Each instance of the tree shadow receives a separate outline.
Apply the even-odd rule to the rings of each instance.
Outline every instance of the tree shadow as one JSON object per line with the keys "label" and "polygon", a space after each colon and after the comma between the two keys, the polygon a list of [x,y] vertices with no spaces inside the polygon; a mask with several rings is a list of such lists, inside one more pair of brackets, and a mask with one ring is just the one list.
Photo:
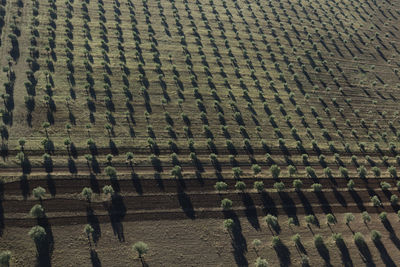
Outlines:
{"label": "tree shadow", "polygon": [[316,247],[318,252],[325,262],[326,266],[332,266],[330,262],[330,254],[328,249],[324,243],[317,245]]}
{"label": "tree shadow", "polygon": [[293,218],[296,221],[298,221],[297,214],[297,209],[295,204],[293,200],[289,195],[287,192],[279,192],[279,195],[281,199],[282,205],[284,210],[288,216]]}
{"label": "tree shadow", "polygon": [[262,191],[264,192],[261,192],[261,200],[263,204],[264,208],[265,215],[266,214],[277,214],[277,212],[276,205],[274,201],[269,195],[266,191]]}
{"label": "tree shadow", "polygon": [[164,184],[162,178],[161,179],[161,174],[159,172],[155,172],[154,175],[154,177],[156,181],[159,188],[163,191],[165,190]]}
{"label": "tree shadow", "polygon": [[30,191],[29,182],[26,175],[22,175],[20,178],[20,187],[23,198],[26,199],[28,196]]}
{"label": "tree shadow", "polygon": [[315,192],[316,195],[318,199],[321,204],[321,207],[323,211],[325,214],[332,213],[332,210],[330,205],[323,192]]}
{"label": "tree shadow", "polygon": [[101,262],[98,256],[98,254],[94,249],[90,249],[90,256],[91,262],[93,267],[101,267]]}
{"label": "tree shadow", "polygon": [[90,173],[90,186],[93,191],[93,192],[98,193],[100,193],[100,190],[98,181],[96,175],[94,173]]}
{"label": "tree shadow", "polygon": [[132,171],[131,176],[132,183],[136,191],[139,195],[142,195],[143,194],[143,190],[141,182],[138,175],[134,172],[133,173]]}
{"label": "tree shadow", "polygon": [[385,228],[389,233],[394,234],[394,230],[389,220],[386,220],[382,222]]}
{"label": "tree shadow", "polygon": [[345,244],[344,240],[338,240],[336,243],[336,244],[339,249],[341,253],[341,257],[343,265],[344,266],[349,267],[353,266],[353,263],[346,244]]}
{"label": "tree shadow", "polygon": [[260,229],[260,225],[258,219],[257,212],[255,207],[254,202],[250,195],[248,193],[243,192],[241,195],[243,203],[245,206],[245,212],[247,219],[254,229],[258,230]]}
{"label": "tree shadow", "polygon": [[375,241],[374,243],[376,247],[380,253],[380,256],[386,267],[387,266],[393,267],[397,266],[394,262],[393,260],[388,253],[384,245],[381,241],[382,240],[377,240],[379,241]]}
{"label": "tree shadow", "polygon": [[52,174],[47,174],[47,180],[46,178],[48,188],[50,193],[53,197],[56,195],[56,187],[53,179],[51,175]]}
{"label": "tree shadow", "polygon": [[356,243],[356,245],[362,257],[362,259],[367,265],[368,266],[376,266],[374,262],[370,251],[368,245],[364,242],[360,243]]}
{"label": "tree shadow", "polygon": [[232,219],[234,222],[234,227],[232,230],[231,239],[231,243],[233,248],[233,252],[235,260],[237,266],[248,266],[248,262],[245,256],[247,252],[247,243],[245,238],[242,233],[242,230],[240,222],[238,217],[234,211],[224,211],[224,217],[227,219]]}
{"label": "tree shadow", "polygon": [[349,192],[353,199],[360,211],[365,211],[366,209],[364,205],[363,206],[363,202],[362,200],[358,194],[355,190],[350,190]]}
{"label": "tree shadow", "polygon": [[295,245],[299,252],[303,253],[303,254],[307,255],[308,253],[306,250],[306,249],[300,239]]}
{"label": "tree shadow", "polygon": [[4,219],[4,210],[2,202],[3,202],[3,184],[0,180],[0,238],[3,234],[3,231],[5,226]]}
{"label": "tree shadow", "polygon": [[308,214],[314,214],[313,208],[312,207],[310,203],[307,198],[302,191],[296,191],[298,195],[298,196],[300,199],[305,210],[305,213]]}
{"label": "tree shadow", "polygon": [[278,257],[280,264],[280,266],[287,266],[291,265],[291,254],[289,250],[286,245],[285,245],[281,242],[276,246],[275,245],[274,249]]}
{"label": "tree shadow", "polygon": [[44,217],[40,218],[38,218],[38,225],[44,228],[46,233],[46,235],[45,239],[41,241],[39,246],[37,246],[37,262],[38,266],[42,267],[50,267],[51,265],[51,259],[54,247],[54,239],[52,231],[51,226],[46,215]]}
{"label": "tree shadow", "polygon": [[332,189],[337,201],[344,207],[347,207],[347,202],[343,196],[337,189],[336,187],[332,187]]}
{"label": "tree shadow", "polygon": [[111,205],[109,209],[109,214],[112,227],[115,235],[118,237],[119,241],[124,242],[125,240],[123,226],[122,222],[125,216],[126,212],[126,207],[123,201],[123,197],[122,196],[118,194],[114,194],[111,201]]}
{"label": "tree shadow", "polygon": [[189,196],[183,191],[181,187],[178,186],[178,190],[177,195],[179,203],[182,209],[186,215],[188,217],[191,219],[195,219],[195,211],[193,207],[193,205]]}
{"label": "tree shadow", "polygon": [[99,221],[97,217],[94,213],[94,211],[90,206],[86,208],[87,223],[91,225],[94,231],[93,230],[92,236],[93,242],[96,244],[100,238],[101,236],[101,230]]}

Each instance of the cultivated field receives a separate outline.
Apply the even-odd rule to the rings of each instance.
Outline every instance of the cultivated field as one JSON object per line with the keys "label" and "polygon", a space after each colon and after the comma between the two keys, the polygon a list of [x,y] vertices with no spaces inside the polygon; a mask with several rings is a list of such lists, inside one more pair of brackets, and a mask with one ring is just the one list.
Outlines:
{"label": "cultivated field", "polygon": [[[264,266],[264,259],[272,266],[358,266],[395,266],[400,260],[399,206],[400,184],[397,171],[400,165],[400,109],[397,102],[400,89],[400,1],[272,0],[65,0],[0,0],[0,61],[2,68],[0,94],[0,264],[10,262],[10,266],[240,266]],[[140,241],[148,245],[147,254],[144,248],[131,248]]]}

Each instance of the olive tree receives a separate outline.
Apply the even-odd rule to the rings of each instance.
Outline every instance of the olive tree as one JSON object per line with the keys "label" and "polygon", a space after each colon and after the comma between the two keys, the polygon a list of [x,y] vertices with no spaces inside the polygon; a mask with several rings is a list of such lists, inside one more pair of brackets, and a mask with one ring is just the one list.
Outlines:
{"label": "olive tree", "polygon": [[362,219],[364,223],[365,224],[366,224],[371,221],[371,217],[367,211],[363,211],[365,212],[362,212]]}
{"label": "olive tree", "polygon": [[256,259],[255,266],[258,267],[268,267],[269,265],[267,260],[263,258],[259,257]]}
{"label": "olive tree", "polygon": [[45,213],[44,212],[44,208],[39,204],[35,204],[31,209],[29,213],[33,218],[43,218]]}
{"label": "olive tree", "polygon": [[133,250],[137,252],[139,258],[142,259],[142,257],[148,252],[148,248],[149,249],[147,244],[141,241],[140,241],[138,242],[137,242],[132,246]]}
{"label": "olive tree", "polygon": [[81,194],[83,195],[81,196],[84,196],[87,202],[90,203],[93,192],[91,188],[87,187],[84,187],[82,190]]}
{"label": "olive tree", "polygon": [[1,252],[0,253],[0,266],[3,267],[9,267],[10,265],[11,256],[11,252],[9,251],[3,251]]}
{"label": "olive tree", "polygon": [[225,198],[221,200],[221,206],[223,210],[231,210],[233,205],[233,203],[230,199],[226,198]]}
{"label": "olive tree", "polygon": [[45,195],[46,191],[45,189],[39,186],[35,188],[32,191],[33,196],[39,200],[40,201],[42,201],[43,196]]}
{"label": "olive tree", "polygon": [[35,243],[38,250],[42,247],[43,243],[45,240],[47,235],[45,229],[42,227],[37,225],[37,226],[32,227],[28,233],[28,234],[30,237]]}
{"label": "olive tree", "polygon": [[218,191],[219,194],[222,191],[226,191],[228,187],[227,183],[220,181],[218,182],[216,182],[215,186],[214,184],[214,188]]}
{"label": "olive tree", "polygon": [[91,247],[91,242],[90,235],[93,234],[94,230],[92,226],[90,224],[86,224],[84,227],[84,232],[86,235],[88,239],[89,244]]}

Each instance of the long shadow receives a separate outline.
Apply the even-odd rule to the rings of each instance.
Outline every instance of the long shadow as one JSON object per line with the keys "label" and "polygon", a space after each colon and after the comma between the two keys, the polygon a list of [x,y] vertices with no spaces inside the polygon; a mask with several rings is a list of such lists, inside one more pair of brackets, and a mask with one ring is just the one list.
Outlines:
{"label": "long shadow", "polygon": [[4,228],[5,228],[4,219],[4,210],[2,202],[2,197],[0,197],[0,238],[3,234]]}
{"label": "long shadow", "polygon": [[40,267],[50,267],[51,265],[51,259],[54,247],[54,239],[52,231],[51,226],[46,216],[43,217],[38,219],[38,225],[44,228],[46,232],[46,238],[41,242],[39,247],[37,247],[38,254],[37,255],[37,260]]}
{"label": "long shadow", "polygon": [[389,220],[386,220],[382,222],[385,228],[389,233],[394,234],[395,234],[394,231],[394,230]]}
{"label": "long shadow", "polygon": [[90,184],[91,188],[93,191],[94,192],[98,194],[99,192],[100,194],[100,190],[98,181],[96,175],[94,173],[90,173]]}
{"label": "long shadow", "polygon": [[23,198],[26,199],[28,196],[30,191],[29,182],[26,175],[22,175],[20,178],[20,187]]}
{"label": "long shadow", "polygon": [[296,246],[300,252],[306,255],[309,253],[306,251],[306,249],[300,239],[298,243],[296,243]]}
{"label": "long shadow", "polygon": [[360,211],[365,211],[366,209],[364,205],[363,206],[363,202],[362,200],[358,194],[355,190],[350,190],[349,192],[353,199]]}
{"label": "long shadow", "polygon": [[274,201],[269,195],[267,192],[263,191],[262,193],[261,191],[261,200],[263,204],[264,208],[265,215],[266,214],[270,214],[277,215],[277,211],[275,202]]}
{"label": "long shadow", "polygon": [[312,207],[310,203],[302,191],[297,191],[297,193],[302,203],[305,210],[305,213],[308,214],[314,214],[313,208]]}
{"label": "long shadow", "polygon": [[332,213],[332,210],[330,205],[323,192],[317,192],[315,193],[321,204],[321,207],[323,211],[325,214]]}
{"label": "long shadow", "polygon": [[186,215],[188,217],[191,219],[195,219],[195,211],[193,207],[193,205],[189,196],[179,187],[178,186],[178,190],[177,195],[179,203],[182,209]]}
{"label": "long shadow", "polygon": [[343,265],[344,266],[348,267],[352,267],[353,265],[353,263],[346,244],[345,244],[344,240],[338,240],[338,242],[336,244],[339,249],[341,253],[341,257]]}
{"label": "long shadow", "polygon": [[293,218],[296,221],[298,221],[297,214],[297,209],[293,200],[289,195],[287,192],[279,192],[279,196],[280,196],[284,211],[285,211],[288,216]]}
{"label": "long shadow", "polygon": [[112,227],[115,235],[118,237],[119,241],[124,242],[125,240],[123,226],[122,222],[125,216],[126,212],[126,207],[123,201],[123,197],[118,194],[116,194],[112,196],[111,205],[109,209],[109,214]]}
{"label": "long shadow", "polygon": [[226,219],[231,218],[234,222],[234,227],[232,230],[231,240],[232,246],[234,250],[233,251],[234,256],[237,266],[248,266],[248,262],[245,256],[245,255],[247,251],[247,244],[246,240],[243,235],[241,225],[238,217],[234,211],[224,211],[224,215]]}
{"label": "long shadow", "polygon": [[286,266],[284,267],[291,265],[291,254],[289,250],[286,245],[285,245],[281,242],[280,244],[275,247],[274,248],[275,251],[278,257],[280,264],[281,267]]}
{"label": "long shadow", "polygon": [[131,176],[132,183],[136,191],[139,195],[142,195],[143,193],[143,189],[141,183],[141,182],[138,175],[134,172],[133,173],[132,171]]}
{"label": "long shadow", "polygon": [[87,222],[92,226],[93,230],[94,230],[92,234],[93,242],[96,243],[97,243],[101,236],[101,230],[99,221],[97,217],[94,213],[94,211],[89,205],[86,210]]}
{"label": "long shadow", "polygon": [[337,189],[338,188],[334,187],[332,189],[337,201],[344,207],[347,207],[347,203],[345,199],[342,195]]}
{"label": "long shadow", "polygon": [[374,262],[370,251],[368,245],[364,242],[362,243],[356,243],[357,248],[358,248],[360,253],[363,258],[363,260],[367,265],[368,266],[376,266]]}
{"label": "long shadow", "polygon": [[260,225],[258,219],[257,212],[253,200],[249,194],[244,192],[245,193],[241,193],[242,200],[244,205],[245,205],[245,212],[247,219],[254,229],[258,230],[260,229]]}
{"label": "long shadow", "polygon": [[47,176],[47,184],[49,191],[52,196],[55,196],[56,194],[56,187],[53,179],[51,175],[51,174],[48,173]]}
{"label": "long shadow", "polygon": [[374,243],[379,252],[380,252],[380,256],[385,265],[386,266],[395,267],[396,265],[393,260],[388,253],[383,243],[379,240],[380,241],[375,241]]}
{"label": "long shadow", "polygon": [[97,253],[94,249],[90,249],[90,256],[91,262],[93,267],[101,267],[102,265]]}
{"label": "long shadow", "polygon": [[390,235],[390,239],[396,247],[399,251],[400,249],[400,240],[397,236],[396,234],[392,233]]}
{"label": "long shadow", "polygon": [[325,262],[325,265],[328,266],[332,266],[330,262],[330,254],[328,249],[324,243],[317,245],[317,250],[318,252]]}
{"label": "long shadow", "polygon": [[160,173],[156,172],[155,174],[154,172],[154,177],[156,181],[159,188],[163,191],[165,190],[164,184],[162,179]]}

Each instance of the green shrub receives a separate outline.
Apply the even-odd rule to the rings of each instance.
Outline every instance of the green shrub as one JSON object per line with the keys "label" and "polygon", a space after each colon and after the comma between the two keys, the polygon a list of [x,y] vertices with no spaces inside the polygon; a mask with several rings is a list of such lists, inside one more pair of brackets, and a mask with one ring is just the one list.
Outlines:
{"label": "green shrub", "polygon": [[221,200],[221,206],[223,210],[231,210],[233,205],[233,203],[230,199],[226,198],[222,199],[224,200]]}
{"label": "green shrub", "polygon": [[274,165],[271,166],[270,169],[272,176],[272,177],[276,179],[279,178],[280,172],[281,171],[279,166],[278,166],[274,164]]}
{"label": "green shrub", "polygon": [[349,190],[351,191],[354,190],[355,183],[354,180],[350,179],[347,184],[348,191]]}
{"label": "green shrub", "polygon": [[237,183],[236,181],[235,188],[236,190],[243,191],[246,189],[246,184],[242,181],[238,181]]}
{"label": "green shrub", "polygon": [[256,259],[255,266],[258,267],[268,267],[268,261],[266,259],[259,257]]}
{"label": "green shrub", "polygon": [[318,183],[315,183],[311,185],[312,190],[315,192],[321,192],[322,190],[322,185]]}
{"label": "green shrub", "polygon": [[293,187],[294,187],[296,191],[300,191],[302,187],[303,183],[300,179],[295,179],[293,182]]}
{"label": "green shrub", "polygon": [[343,238],[341,233],[333,233],[332,236],[332,238],[336,244],[341,243],[339,242],[343,242]]}
{"label": "green shrub", "polygon": [[380,183],[382,190],[387,190],[391,188],[391,185],[389,183],[385,182],[382,182]]}
{"label": "green shrub", "polygon": [[379,196],[374,195],[376,196],[371,197],[371,201],[375,207],[377,207],[381,206],[381,202],[379,198],[377,197]]}
{"label": "green shrub", "polygon": [[215,190],[217,190],[219,192],[227,190],[228,186],[227,183],[220,181],[218,183],[217,181],[215,185],[214,186]]}
{"label": "green shrub", "polygon": [[292,166],[294,165],[289,165],[288,168],[288,172],[290,177],[292,177],[296,172],[296,167]]}
{"label": "green shrub", "polygon": [[253,172],[255,176],[261,172],[261,167],[257,164],[253,164],[252,167],[251,166]]}
{"label": "green shrub", "polygon": [[383,222],[387,221],[387,212],[381,212],[378,216],[381,221]]}
{"label": "green shrub", "polygon": [[291,237],[292,240],[295,244],[297,246],[301,245],[301,239],[300,234],[297,233]]}
{"label": "green shrub", "polygon": [[375,166],[372,168],[373,173],[376,178],[379,178],[381,174],[381,169],[380,171],[379,167]]}
{"label": "green shrub", "polygon": [[264,189],[264,183],[261,181],[257,181],[255,182],[254,183],[254,190],[255,188],[258,192],[262,192]]}
{"label": "green shrub", "polygon": [[278,182],[274,183],[274,188],[279,192],[283,191],[285,188],[285,186],[283,182]]}
{"label": "green shrub", "polygon": [[282,246],[282,242],[279,236],[273,236],[272,239],[272,244],[273,248],[277,248],[281,246]]}
{"label": "green shrub", "polygon": [[356,244],[357,245],[359,246],[363,246],[365,244],[365,240],[363,235],[361,234],[363,233],[357,232],[354,235],[354,240]]}
{"label": "green shrub", "polygon": [[269,226],[273,228],[277,227],[279,224],[278,225],[278,220],[276,216],[269,214],[268,213],[264,219],[268,225]]}
{"label": "green shrub", "polygon": [[314,241],[315,247],[318,247],[316,248],[323,246],[324,244],[324,242],[322,236],[320,234],[316,234],[314,237]]}
{"label": "green shrub", "polygon": [[138,253],[138,257],[141,258],[148,252],[148,248],[149,249],[147,244],[141,241],[140,241],[138,242],[137,242],[132,246],[133,250],[137,252]]}
{"label": "green shrub", "polygon": [[398,204],[398,200],[399,200],[397,195],[392,195],[390,199],[390,201],[393,205],[397,205]]}
{"label": "green shrub", "polygon": [[233,230],[235,224],[233,220],[231,219],[226,219],[225,221],[224,219],[223,225],[226,230],[231,231],[232,231],[232,228]]}
{"label": "green shrub", "polygon": [[376,230],[372,230],[371,233],[371,240],[374,242],[378,242],[380,241],[382,236],[380,232]]}
{"label": "green shrub", "polygon": [[29,212],[32,217],[35,218],[40,218],[44,217],[44,210],[42,206],[43,205],[37,204],[35,205],[31,208],[30,212]]}
{"label": "green shrub", "polygon": [[11,252],[9,251],[3,251],[1,252],[0,253],[0,266],[4,267],[8,267],[10,264],[11,256]]}
{"label": "green shrub", "polygon": [[336,223],[336,219],[333,214],[330,213],[326,215],[327,224],[334,224]]}
{"label": "green shrub", "polygon": [[317,220],[315,216],[311,214],[310,215],[306,215],[305,218],[305,220],[307,224],[308,225],[312,224],[315,225],[317,224]]}
{"label": "green shrub", "polygon": [[365,212],[362,212],[362,218],[364,223],[367,223],[371,221],[371,218],[368,212],[367,211],[363,211]]}
{"label": "green shrub", "polygon": [[344,219],[346,224],[347,225],[355,219],[355,216],[351,213],[345,213]]}
{"label": "green shrub", "polygon": [[363,166],[359,166],[361,167],[357,168],[358,173],[360,178],[365,179],[367,174],[367,169]]}

